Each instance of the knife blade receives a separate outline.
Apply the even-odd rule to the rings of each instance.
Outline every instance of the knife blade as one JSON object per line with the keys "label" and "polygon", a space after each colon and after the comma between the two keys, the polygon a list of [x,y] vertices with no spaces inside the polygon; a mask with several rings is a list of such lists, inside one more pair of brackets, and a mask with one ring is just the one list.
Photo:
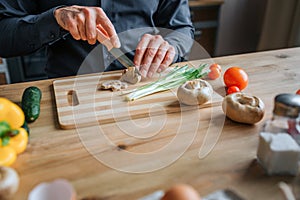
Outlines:
{"label": "knife blade", "polygon": [[141,75],[139,71],[136,67],[131,59],[127,57],[125,53],[120,49],[118,48],[114,48],[111,42],[107,33],[103,28],[99,29],[99,27],[95,30],[97,30],[97,38],[99,42],[103,44],[107,48],[108,52],[112,54],[122,65],[128,69],[130,67],[135,67],[135,73],[137,73],[140,75]]}
{"label": "knife blade", "polygon": [[110,50],[109,51],[121,64],[127,68],[132,67],[134,67],[135,66],[132,60],[127,57],[124,52],[121,51],[121,50],[117,48],[113,48]]}

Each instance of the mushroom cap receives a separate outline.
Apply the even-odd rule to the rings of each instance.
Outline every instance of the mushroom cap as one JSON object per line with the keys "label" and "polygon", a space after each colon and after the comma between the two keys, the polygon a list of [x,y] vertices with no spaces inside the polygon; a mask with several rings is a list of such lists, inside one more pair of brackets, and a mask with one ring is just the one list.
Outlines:
{"label": "mushroom cap", "polygon": [[238,92],[239,93],[234,93],[226,96],[223,101],[222,106],[223,111],[226,115],[229,118],[234,121],[242,123],[250,124],[254,124],[258,122],[263,118],[265,111],[265,107],[263,102],[260,98],[251,95]]}
{"label": "mushroom cap", "polygon": [[136,84],[141,81],[141,77],[142,78],[137,72],[136,74],[136,68],[134,67],[129,67],[129,68],[124,70],[122,76],[121,75],[120,81],[128,82],[128,83],[132,84]]}
{"label": "mushroom cap", "polygon": [[205,103],[211,99],[213,92],[212,86],[206,81],[201,79],[196,79],[194,80],[185,82],[184,84],[179,87],[177,91],[177,95],[179,102],[180,102],[187,105],[200,105]]}

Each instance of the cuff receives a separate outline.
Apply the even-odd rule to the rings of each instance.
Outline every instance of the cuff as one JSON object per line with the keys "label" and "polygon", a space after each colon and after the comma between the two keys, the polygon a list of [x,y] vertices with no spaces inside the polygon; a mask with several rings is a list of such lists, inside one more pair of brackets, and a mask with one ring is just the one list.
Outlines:
{"label": "cuff", "polygon": [[63,6],[59,6],[51,9],[39,15],[37,23],[35,25],[39,28],[36,30],[40,30],[39,39],[41,44],[44,45],[50,45],[66,36],[68,33],[68,32],[61,28],[57,22],[54,16],[54,11],[58,8]]}

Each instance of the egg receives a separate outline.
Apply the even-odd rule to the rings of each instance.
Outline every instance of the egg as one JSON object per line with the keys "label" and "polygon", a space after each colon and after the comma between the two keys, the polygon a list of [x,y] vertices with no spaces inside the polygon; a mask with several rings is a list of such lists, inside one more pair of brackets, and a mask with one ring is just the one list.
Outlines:
{"label": "egg", "polygon": [[172,187],[167,191],[161,200],[201,200],[200,196],[199,195],[196,190],[192,187],[188,185],[184,184],[177,184]]}
{"label": "egg", "polygon": [[67,180],[62,179],[58,179],[54,181],[49,183],[44,182],[38,185],[31,191],[29,195],[28,200],[76,200],[76,193],[73,187]]}

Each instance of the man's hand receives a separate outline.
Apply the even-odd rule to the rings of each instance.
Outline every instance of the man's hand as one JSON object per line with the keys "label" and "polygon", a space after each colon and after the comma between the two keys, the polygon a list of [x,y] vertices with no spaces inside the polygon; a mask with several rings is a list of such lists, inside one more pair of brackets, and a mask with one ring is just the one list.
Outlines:
{"label": "man's hand", "polygon": [[134,59],[134,63],[139,69],[139,70],[144,77],[148,77],[151,78],[155,72],[160,72],[165,70],[172,62],[175,56],[175,48],[172,46],[159,35],[155,35],[145,34],[137,46],[135,55]]}
{"label": "man's hand", "polygon": [[[93,7],[71,6],[59,8],[55,10],[54,15],[56,19],[58,24],[64,29],[70,32],[74,39],[88,41],[89,44],[95,44],[97,40],[97,34],[96,28],[100,26],[106,33],[108,38],[111,42],[113,46],[117,48],[120,47],[120,42],[113,25],[102,9],[98,7]],[[98,42],[103,42],[102,40]]]}

